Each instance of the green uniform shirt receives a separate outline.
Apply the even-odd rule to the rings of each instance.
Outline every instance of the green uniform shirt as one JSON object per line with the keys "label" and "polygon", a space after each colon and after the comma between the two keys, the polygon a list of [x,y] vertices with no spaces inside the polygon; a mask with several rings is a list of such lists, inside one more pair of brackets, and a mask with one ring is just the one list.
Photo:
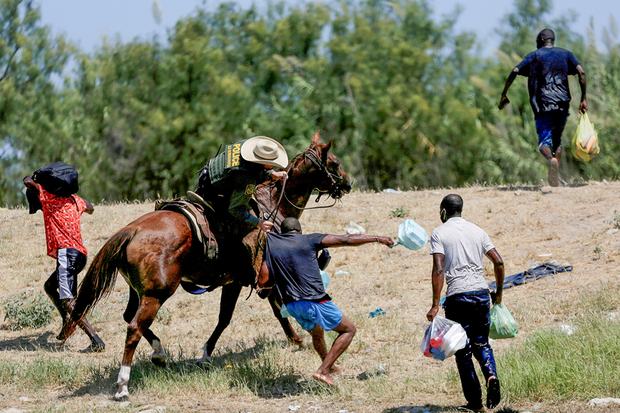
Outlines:
{"label": "green uniform shirt", "polygon": [[246,161],[242,158],[240,153],[241,147],[246,140],[227,145],[222,153],[209,162],[209,173],[212,185],[219,189],[222,193],[226,195],[230,194],[228,211],[235,218],[254,227],[258,226],[259,219],[251,214],[252,209],[250,202],[258,184],[262,183],[269,178],[271,171],[266,171],[262,165]]}

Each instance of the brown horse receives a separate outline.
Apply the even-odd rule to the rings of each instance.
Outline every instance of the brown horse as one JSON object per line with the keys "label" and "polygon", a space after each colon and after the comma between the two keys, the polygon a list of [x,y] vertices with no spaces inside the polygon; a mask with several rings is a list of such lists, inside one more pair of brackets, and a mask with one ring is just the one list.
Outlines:
{"label": "brown horse", "polygon": [[[128,384],[133,356],[139,341],[143,335],[154,350],[152,360],[157,364],[164,363],[164,352],[160,341],[150,327],[160,307],[178,288],[182,280],[201,285],[215,287],[223,285],[218,325],[205,345],[202,361],[209,360],[216,343],[224,329],[229,325],[235,306],[243,285],[248,285],[247,280],[255,278],[262,264],[265,238],[264,233],[257,230],[250,231],[243,237],[244,253],[234,260],[222,263],[222,259],[206,259],[200,248],[196,248],[189,222],[182,214],[173,211],[159,210],[144,215],[126,226],[108,240],[94,258],[81,284],[71,322],[64,325],[61,335],[65,340],[74,332],[76,322],[84,317],[96,303],[109,294],[116,281],[117,272],[121,273],[130,287],[130,299],[123,317],[128,324],[124,353],[118,379],[119,389],[115,396],[118,400],[128,396]],[[287,168],[288,178],[286,183],[268,181],[258,188],[256,197],[260,214],[266,219],[272,220],[278,228],[284,217],[300,216],[313,190],[328,194],[337,200],[351,189],[352,181],[341,168],[339,160],[329,151],[332,143],[322,144],[316,131],[309,147],[291,160]],[[289,340],[296,343],[302,342],[286,318],[280,317],[281,300],[274,290],[269,296],[269,301]]]}

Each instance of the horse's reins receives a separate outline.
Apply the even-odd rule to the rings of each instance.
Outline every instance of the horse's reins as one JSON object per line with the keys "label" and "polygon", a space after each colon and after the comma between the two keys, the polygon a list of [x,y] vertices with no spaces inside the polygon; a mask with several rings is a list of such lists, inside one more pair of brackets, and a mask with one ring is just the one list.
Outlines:
{"label": "horse's reins", "polygon": [[[333,186],[335,185],[344,178],[340,175],[337,175],[331,172],[327,169],[326,165],[319,161],[318,156],[314,149],[310,149],[304,154],[304,158],[309,160],[316,168],[320,172],[324,173],[331,181]],[[282,199],[282,194],[286,200],[290,205],[299,210],[304,210],[321,209],[333,207],[336,203],[338,199],[334,198],[334,202],[330,205],[326,205],[311,207],[300,207],[293,203],[287,196],[286,196],[283,185],[281,197]],[[319,202],[321,197],[324,192],[319,192],[319,194],[315,201],[315,202]]]}
{"label": "horse's reins", "polygon": [[[330,205],[317,206],[313,207],[300,207],[293,203],[286,195],[285,189],[288,178],[288,173],[282,180],[282,189],[277,203],[273,210],[268,215],[267,220],[272,220],[275,224],[275,218],[283,199],[285,199],[290,205],[299,210],[306,210],[328,208],[334,206],[337,200],[338,199],[334,198],[334,203]],[[327,169],[327,166],[318,161],[318,156],[315,151],[312,149],[307,152],[312,152],[313,156],[311,156],[307,153],[304,153],[304,158],[309,160],[317,169],[317,170],[326,174],[332,180],[332,185],[336,185],[343,177],[334,174]],[[264,249],[259,241],[257,244],[257,248],[264,251]],[[322,193],[320,192],[315,202],[318,202]],[[252,288],[246,300],[251,296],[253,290]]]}

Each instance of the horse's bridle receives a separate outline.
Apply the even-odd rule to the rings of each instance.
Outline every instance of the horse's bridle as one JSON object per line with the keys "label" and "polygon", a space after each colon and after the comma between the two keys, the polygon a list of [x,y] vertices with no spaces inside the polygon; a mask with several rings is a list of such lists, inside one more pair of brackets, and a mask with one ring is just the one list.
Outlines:
{"label": "horse's bridle", "polygon": [[[335,196],[335,190],[333,194],[329,191],[322,191],[318,190],[319,194],[315,200],[315,202],[319,202],[320,198],[324,193],[328,193],[334,200],[333,204],[311,207],[300,207],[293,203],[286,195],[285,190],[287,179],[287,177],[283,179],[282,186],[282,192],[274,209],[271,213],[265,214],[266,219],[274,218],[282,200],[285,199],[290,205],[299,210],[305,210],[329,208],[333,206],[341,196]],[[322,163],[316,149],[310,148],[303,153],[303,158],[309,160],[319,172],[324,173],[330,180],[333,187],[338,187],[338,184],[344,180],[343,174],[337,175],[329,171],[326,164]]]}
{"label": "horse's bridle", "polygon": [[[304,158],[308,159],[316,168],[318,171],[323,173],[331,180],[332,186],[338,186],[338,183],[344,180],[344,175],[337,175],[328,170],[327,165],[321,162],[318,154],[315,149],[311,148],[304,152]],[[327,190],[323,192],[328,192]]]}

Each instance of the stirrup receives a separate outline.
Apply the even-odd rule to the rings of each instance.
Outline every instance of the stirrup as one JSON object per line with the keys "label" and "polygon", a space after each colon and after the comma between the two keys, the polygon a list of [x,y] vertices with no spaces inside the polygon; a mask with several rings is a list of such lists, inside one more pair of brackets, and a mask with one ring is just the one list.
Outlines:
{"label": "stirrup", "polygon": [[187,191],[187,195],[188,199],[192,202],[194,202],[202,206],[206,209],[210,209],[211,211],[215,212],[214,208],[199,195],[196,193],[192,191]]}

